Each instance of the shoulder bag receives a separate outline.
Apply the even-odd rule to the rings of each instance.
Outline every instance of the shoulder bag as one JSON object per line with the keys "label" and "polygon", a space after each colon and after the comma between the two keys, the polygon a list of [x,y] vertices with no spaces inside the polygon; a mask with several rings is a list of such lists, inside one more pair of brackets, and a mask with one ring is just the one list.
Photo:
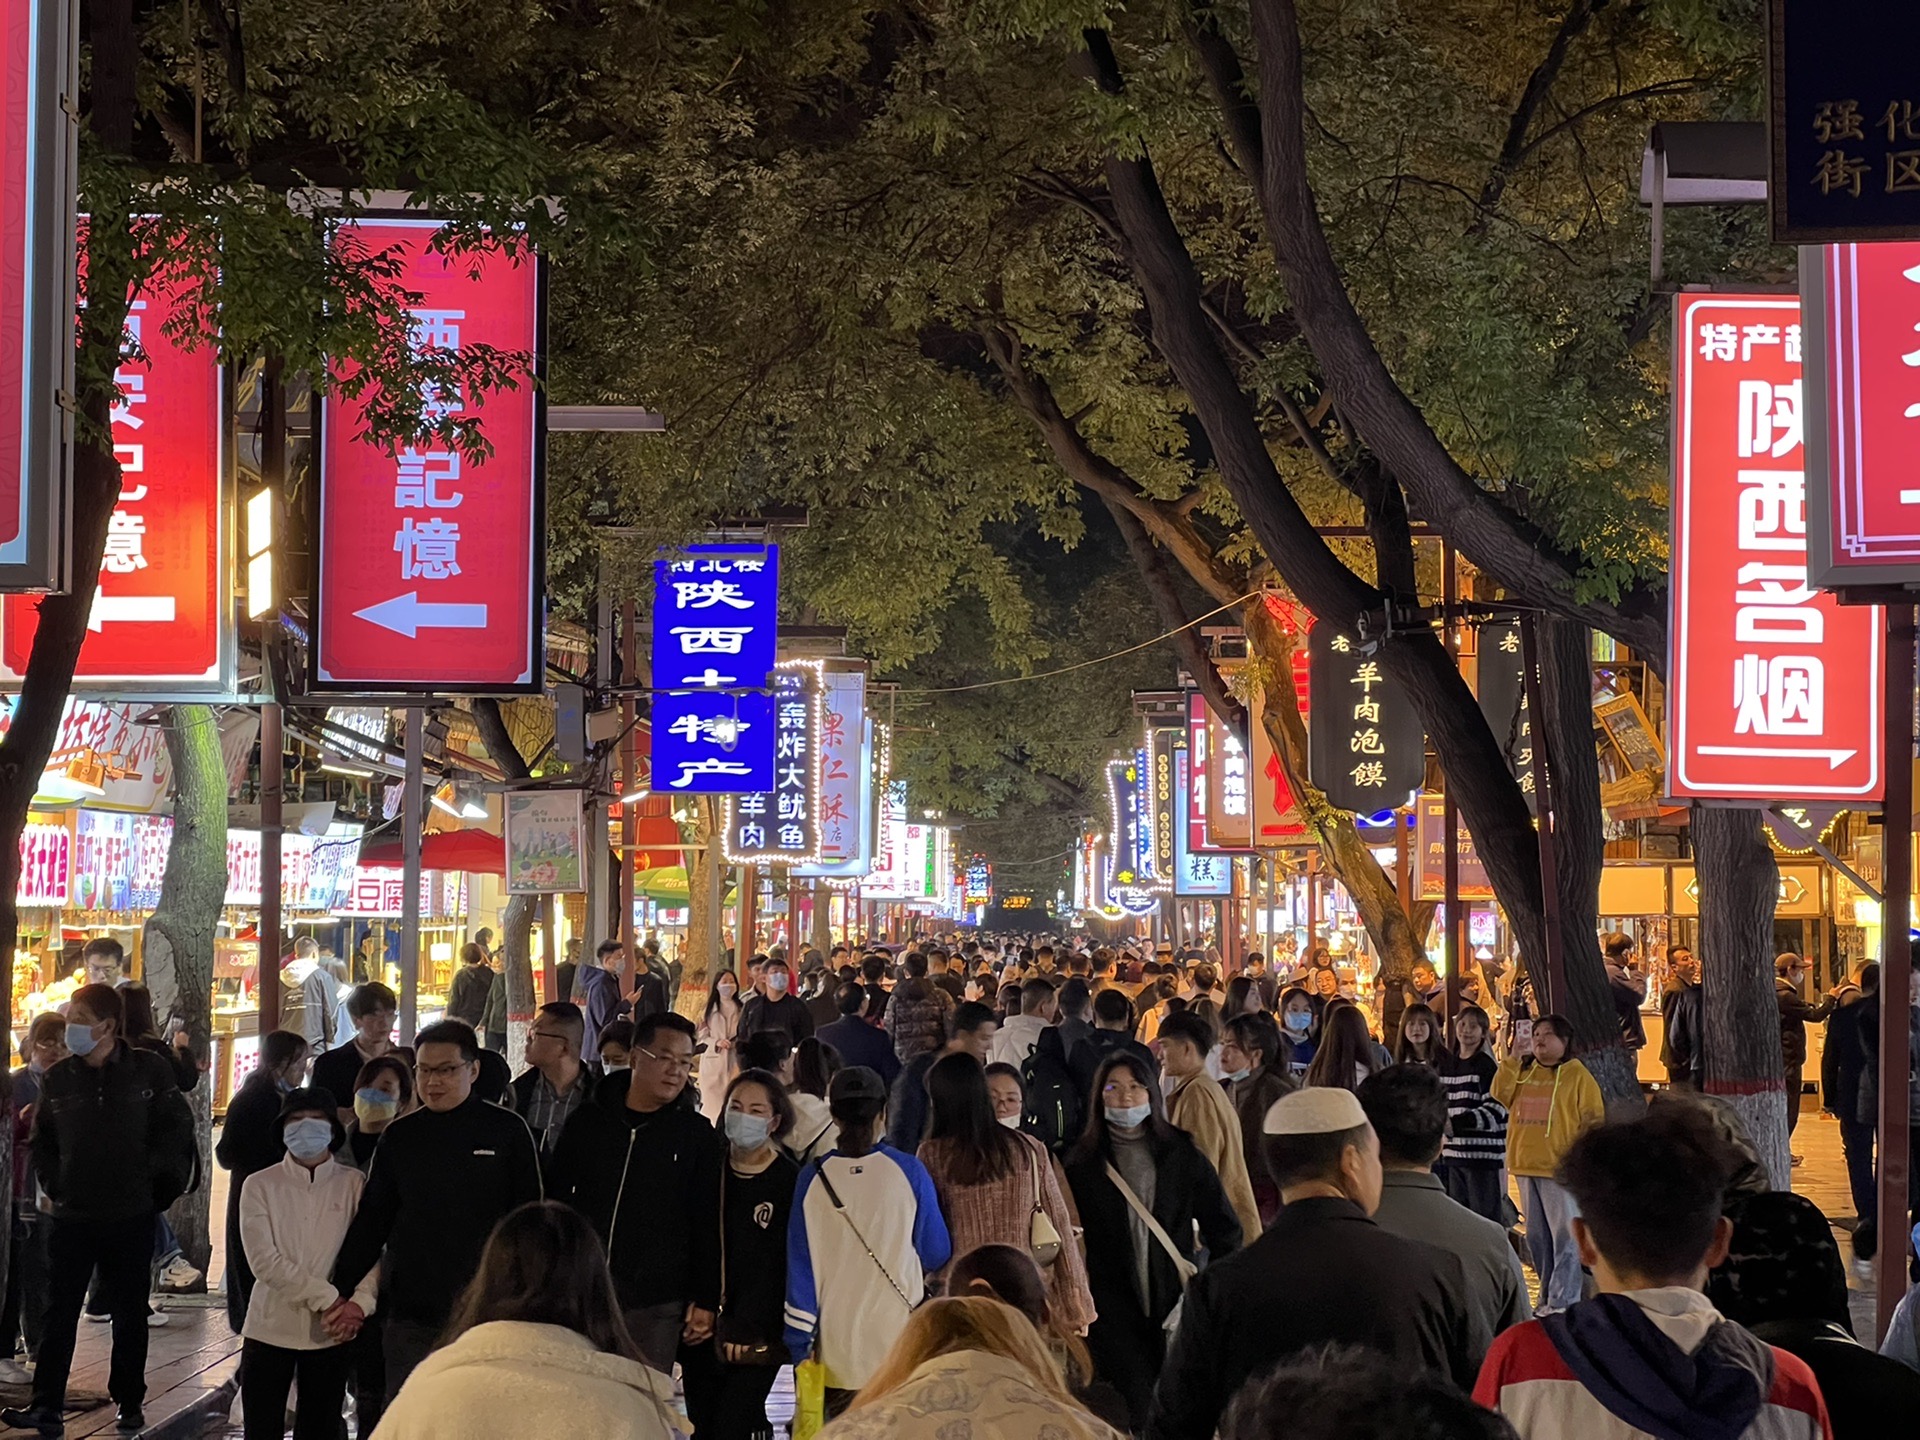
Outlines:
{"label": "shoulder bag", "polygon": [[1062,1248],[1062,1237],[1046,1212],[1043,1203],[1043,1178],[1040,1170],[1041,1158],[1034,1148],[1022,1136],[1022,1144],[1028,1149],[1033,1191],[1033,1201],[1029,1226],[1029,1248],[1036,1265],[1044,1270],[1056,1261]]}
{"label": "shoulder bag", "polygon": [[[1112,1163],[1108,1162],[1105,1167],[1107,1175],[1136,1216],[1140,1218],[1171,1260],[1183,1292],[1198,1268],[1183,1255],[1148,1207],[1139,1198]],[[1161,1323],[1169,1346],[1179,1326],[1184,1299],[1184,1294]]]}

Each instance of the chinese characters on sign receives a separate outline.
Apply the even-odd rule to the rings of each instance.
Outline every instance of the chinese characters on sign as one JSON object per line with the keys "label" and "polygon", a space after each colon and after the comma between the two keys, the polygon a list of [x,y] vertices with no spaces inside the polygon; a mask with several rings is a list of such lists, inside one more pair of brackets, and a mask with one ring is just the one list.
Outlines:
{"label": "chinese characters on sign", "polygon": [[[1232,857],[1225,854],[1197,852],[1191,846],[1192,831],[1187,825],[1175,826],[1174,894],[1180,897],[1223,897],[1232,894]],[[1192,752],[1190,746],[1176,749],[1173,755],[1176,813],[1190,808],[1193,783],[1190,762]]]}
{"label": "chinese characters on sign", "polygon": [[820,860],[820,835],[823,714],[821,665],[816,661],[785,661],[773,672],[773,776],[768,790],[729,796],[726,807],[725,852],[732,863],[812,864]]}
{"label": "chinese characters on sign", "polygon": [[[1920,412],[1920,243],[1803,248],[1800,267],[1807,329],[1805,442],[1807,562],[1813,585],[1827,587],[1920,582]],[[1741,439],[1751,446],[1766,437],[1756,428]],[[1799,416],[1787,440],[1800,445]]]}
{"label": "chinese characters on sign", "polygon": [[1669,639],[1670,795],[1698,799],[1877,798],[1881,792],[1882,611],[1874,607],[1842,607],[1809,584],[1797,302],[1778,296],[1682,295],[1677,303],[1675,480],[1672,491],[1672,622]]}
{"label": "chinese characters on sign", "polygon": [[993,898],[992,867],[984,855],[976,853],[970,858],[964,873],[964,903],[970,906],[990,904]]}
{"label": "chinese characters on sign", "polygon": [[575,790],[528,790],[509,793],[505,798],[503,835],[506,858],[506,888],[509,895],[583,891],[586,887],[586,792]]}
{"label": "chinese characters on sign", "polygon": [[[114,377],[120,393],[110,417],[115,454],[123,470],[120,503],[112,513],[87,635],[75,671],[75,691],[98,696],[124,692],[219,693],[228,690],[231,619],[223,541],[222,493],[225,486],[221,368],[217,347],[209,343],[193,351],[167,333],[167,326],[189,307],[182,285],[161,274],[130,304],[123,355]],[[28,596],[8,596],[4,604],[4,637],[0,639],[0,683],[16,685],[22,680],[38,624],[38,601]]]}
{"label": "chinese characters on sign", "polygon": [[819,751],[820,783],[818,815],[820,864],[810,872],[848,878],[866,872],[872,809],[871,752],[865,708],[865,666],[830,660],[825,668]]}
{"label": "chinese characters on sign", "polygon": [[455,253],[432,248],[441,222],[411,219],[343,221],[335,232],[342,256],[391,256],[413,315],[408,344],[416,355],[442,355],[480,346],[531,359],[535,374],[521,376],[517,387],[465,393],[456,387],[422,394],[421,424],[452,418],[477,421],[492,454],[465,455],[426,435],[390,450],[364,434],[369,398],[330,390],[322,407],[314,687],[333,690],[506,692],[541,689],[543,528],[540,515],[542,456],[541,287],[538,261],[495,244]]}
{"label": "chinese characters on sign", "polygon": [[1207,790],[1205,804],[1206,848],[1224,851],[1246,850],[1252,844],[1252,797],[1250,760],[1245,746],[1223,719],[1208,708],[1206,718]]}
{"label": "chinese characters on sign", "polygon": [[[1415,832],[1419,855],[1419,898],[1423,900],[1445,900],[1445,798],[1440,795],[1424,792],[1418,798]],[[1457,892],[1461,900],[1489,900],[1493,898],[1493,890],[1466,826],[1456,816]]]}
{"label": "chinese characters on sign", "polygon": [[1771,171],[1769,187],[1774,239],[1780,242],[1920,238],[1920,86],[1911,59],[1920,46],[1920,8],[1894,0],[1771,0],[1769,34],[1771,73]]}
{"label": "chinese characters on sign", "polygon": [[765,690],[774,667],[777,638],[778,550],[776,546],[696,546],[656,562],[652,663],[656,695],[652,723],[652,788],[667,793],[758,794],[774,788],[776,735],[773,698],[748,692]]}
{"label": "chinese characters on sign", "polygon": [[1485,624],[1479,631],[1477,657],[1477,697],[1480,708],[1520,788],[1529,810],[1537,813],[1531,718],[1525,684],[1525,661],[1520,624],[1512,619]]}
{"label": "chinese characters on sign", "polygon": [[1423,780],[1425,771],[1425,735],[1409,702],[1385,673],[1378,659],[1351,636],[1322,623],[1310,634],[1311,712],[1309,727],[1309,765],[1312,783],[1323,791],[1333,806],[1367,816],[1406,805]]}
{"label": "chinese characters on sign", "polygon": [[1182,816],[1175,803],[1176,794],[1174,753],[1176,749],[1185,750],[1182,727],[1155,725],[1148,730],[1150,848],[1152,872],[1157,880],[1167,883],[1176,877],[1174,832]]}
{"label": "chinese characters on sign", "polygon": [[[1267,694],[1264,685],[1255,689],[1248,708],[1248,724],[1251,741],[1250,781],[1253,795],[1252,844],[1262,847],[1299,844],[1309,839],[1309,830],[1267,727]],[[1307,659],[1303,647],[1295,645],[1291,656],[1295,703],[1304,715],[1310,684]]]}

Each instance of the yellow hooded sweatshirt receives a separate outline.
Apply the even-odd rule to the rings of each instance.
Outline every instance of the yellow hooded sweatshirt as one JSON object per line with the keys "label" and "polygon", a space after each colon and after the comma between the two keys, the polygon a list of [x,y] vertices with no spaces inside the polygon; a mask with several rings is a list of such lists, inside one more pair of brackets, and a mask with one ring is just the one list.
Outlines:
{"label": "yellow hooded sweatshirt", "polygon": [[1508,1108],[1507,1165],[1513,1175],[1552,1179],[1568,1149],[1581,1132],[1604,1119],[1604,1100],[1595,1078],[1576,1058],[1551,1068],[1516,1053],[1501,1063],[1491,1085],[1492,1099]]}

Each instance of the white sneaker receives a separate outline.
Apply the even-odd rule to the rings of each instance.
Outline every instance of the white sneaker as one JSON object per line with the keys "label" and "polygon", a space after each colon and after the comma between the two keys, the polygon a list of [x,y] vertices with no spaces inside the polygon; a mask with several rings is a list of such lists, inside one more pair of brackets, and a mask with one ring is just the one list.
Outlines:
{"label": "white sneaker", "polygon": [[170,1322],[169,1314],[161,1310],[156,1309],[146,1317],[146,1323],[149,1329],[165,1328]]}
{"label": "white sneaker", "polygon": [[111,1317],[109,1313],[96,1313],[89,1311],[83,1311],[83,1319],[89,1323],[102,1324],[110,1323]]}
{"label": "white sneaker", "polygon": [[19,1385],[28,1383],[32,1380],[31,1372],[23,1365],[12,1359],[0,1360],[0,1383]]}
{"label": "white sneaker", "polygon": [[199,1283],[203,1274],[183,1256],[176,1256],[159,1273],[159,1285],[162,1289],[180,1291],[187,1290]]}

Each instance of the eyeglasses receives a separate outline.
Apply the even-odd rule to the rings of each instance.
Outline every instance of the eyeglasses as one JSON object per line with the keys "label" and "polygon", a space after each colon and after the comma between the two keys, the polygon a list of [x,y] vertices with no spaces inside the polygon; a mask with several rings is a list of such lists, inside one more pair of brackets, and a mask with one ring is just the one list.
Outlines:
{"label": "eyeglasses", "polygon": [[532,1030],[527,1037],[531,1040],[535,1039],[546,1040],[559,1040],[563,1041],[567,1038],[565,1035],[554,1032],[543,1032],[536,1030]]}
{"label": "eyeglasses", "polygon": [[641,1046],[635,1046],[630,1053],[644,1056],[667,1069],[691,1070],[694,1058],[690,1054],[685,1056],[662,1054],[654,1052]]}
{"label": "eyeglasses", "polygon": [[437,1079],[450,1079],[468,1067],[466,1062],[455,1062],[450,1064],[434,1066],[415,1065],[415,1074],[420,1080]]}

